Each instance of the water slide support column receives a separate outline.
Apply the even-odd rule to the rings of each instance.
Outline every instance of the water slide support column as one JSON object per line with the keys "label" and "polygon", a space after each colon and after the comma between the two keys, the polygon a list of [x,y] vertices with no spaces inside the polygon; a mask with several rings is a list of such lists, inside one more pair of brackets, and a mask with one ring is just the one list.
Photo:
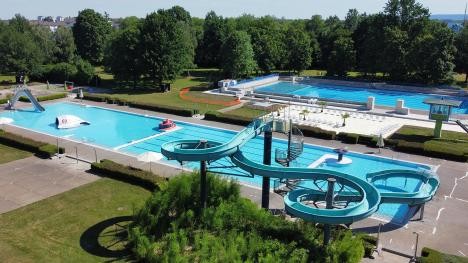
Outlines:
{"label": "water slide support column", "polygon": [[[200,213],[205,207],[206,209],[207,191],[207,182],[206,184],[207,170],[206,161],[200,161],[200,209]],[[200,141],[201,147],[202,149],[206,148],[207,144],[207,140],[202,140]]]}
{"label": "water slide support column", "polygon": [[[265,130],[264,135],[264,147],[263,160],[263,164],[267,165],[271,165],[272,140],[272,130],[270,126],[268,125]],[[267,209],[269,209],[269,204],[270,182],[270,177],[265,176],[263,177],[262,188],[262,197],[261,204],[262,208]]]}
{"label": "water slide support column", "polygon": [[[325,197],[326,205],[326,209],[331,209],[333,208],[334,196],[334,186],[336,182],[336,179],[334,178],[329,178],[327,179],[328,185],[327,192]],[[331,227],[329,224],[325,224],[324,227],[324,245],[328,245],[330,241]]]}

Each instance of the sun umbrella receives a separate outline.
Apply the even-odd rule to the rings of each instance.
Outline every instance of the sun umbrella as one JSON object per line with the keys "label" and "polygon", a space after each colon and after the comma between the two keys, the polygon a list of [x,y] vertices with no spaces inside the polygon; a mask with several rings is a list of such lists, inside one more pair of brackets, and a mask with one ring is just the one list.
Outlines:
{"label": "sun umbrella", "polygon": [[381,152],[381,148],[383,148],[385,146],[384,139],[382,135],[383,134],[380,134],[378,139],[377,141],[377,145],[379,149],[379,153]]}
{"label": "sun umbrella", "polygon": [[137,156],[137,160],[140,161],[145,162],[149,162],[150,164],[150,172],[151,170],[151,162],[156,162],[162,159],[163,158],[162,154],[155,152],[145,152]]}

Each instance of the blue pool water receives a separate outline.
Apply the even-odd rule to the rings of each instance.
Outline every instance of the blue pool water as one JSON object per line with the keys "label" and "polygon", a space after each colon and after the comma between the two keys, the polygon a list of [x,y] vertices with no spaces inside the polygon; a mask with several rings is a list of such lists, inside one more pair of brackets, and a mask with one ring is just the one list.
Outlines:
{"label": "blue pool water", "polygon": [[[227,130],[181,122],[177,122],[178,130],[170,132],[160,132],[156,127],[162,119],[149,116],[144,116],[96,107],[88,107],[71,103],[57,103],[46,105],[46,111],[41,113],[31,110],[19,110],[15,112],[3,112],[0,116],[14,119],[14,125],[55,136],[95,145],[111,149],[117,148],[121,152],[134,155],[149,151],[160,152],[161,145],[169,141],[185,139],[204,139],[225,142],[234,136],[236,132]],[[319,167],[334,170],[364,179],[367,173],[390,169],[428,169],[429,167],[418,164],[381,158],[373,156],[355,153],[350,153],[346,156],[352,159],[353,163],[347,166],[341,167],[323,165]],[[260,187],[262,182],[261,177],[252,177],[238,168],[225,168],[232,165],[229,158],[224,158],[210,164],[210,171],[226,172],[238,174],[235,178],[241,182]],[[333,154],[332,149],[311,145],[305,145],[304,152],[291,166],[306,167],[325,154]],[[56,115],[73,114],[92,124],[72,129],[58,130],[54,123]],[[378,213],[395,221],[400,222],[405,218],[409,208],[405,205],[393,204],[382,204]],[[401,180],[393,179],[388,181],[386,185],[382,183],[377,186],[381,191],[415,191],[419,186],[419,182],[414,180],[403,181]],[[249,141],[242,149],[247,157],[258,162],[262,162],[263,138],[260,136]],[[273,139],[273,149],[286,149],[288,142],[278,139]],[[124,145],[135,140],[139,140],[151,136],[151,138],[129,146]],[[198,168],[198,163],[187,163],[182,166],[189,168]],[[163,160],[164,164],[181,165],[174,161]],[[302,185],[311,186],[311,182],[305,181]],[[273,159],[272,164],[276,165]]]}
{"label": "blue pool water", "polygon": [[429,110],[429,106],[423,103],[424,99],[430,97],[437,98],[444,97],[447,99],[453,99],[462,101],[461,107],[453,110],[454,113],[463,114],[468,114],[468,97],[452,97],[437,95],[433,95],[421,93],[383,90],[358,88],[343,86],[323,84],[316,84],[312,85],[288,82],[278,82],[268,85],[259,87],[254,90],[257,92],[262,92],[283,95],[285,94],[327,99],[365,103],[369,96],[374,96],[377,105],[395,107],[397,99],[403,99],[406,107],[419,110]]}

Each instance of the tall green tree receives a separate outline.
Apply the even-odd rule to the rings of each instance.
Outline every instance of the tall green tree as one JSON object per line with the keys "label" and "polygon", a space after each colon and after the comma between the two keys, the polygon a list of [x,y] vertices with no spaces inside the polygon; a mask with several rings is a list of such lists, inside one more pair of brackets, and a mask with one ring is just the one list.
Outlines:
{"label": "tall green tree", "polygon": [[199,66],[206,67],[219,67],[221,64],[221,47],[226,37],[227,31],[227,25],[225,21],[222,16],[218,16],[213,10],[206,15],[204,22],[203,29],[203,37],[201,41],[198,46],[196,56],[196,62]]}
{"label": "tall green tree", "polygon": [[454,33],[446,25],[436,21],[431,21],[426,28],[426,32],[420,34],[417,38],[413,40],[412,46],[408,56],[410,70],[409,71],[414,73],[416,79],[422,82],[435,83],[442,83],[451,81],[452,79],[454,65],[453,63],[455,50],[454,43]]}
{"label": "tall green tree", "polygon": [[71,29],[64,27],[58,27],[53,36],[55,41],[54,57],[56,62],[71,62],[75,59],[76,55],[76,47]]}
{"label": "tall green tree", "polygon": [[147,15],[142,24],[141,29],[141,46],[143,73],[147,75],[156,83],[160,83],[173,80],[179,75],[187,64],[187,59],[193,51],[189,47],[187,43],[191,41],[191,36],[189,31],[188,33],[183,22],[179,21],[172,13],[165,10],[158,10],[157,12]]}
{"label": "tall green tree", "polygon": [[255,59],[260,69],[266,73],[270,73],[280,62],[283,48],[282,43],[282,32],[278,23],[276,19],[272,17],[263,17],[257,21],[255,26],[252,25],[251,30],[250,28],[251,34],[252,44],[255,56]]}
{"label": "tall green tree", "polygon": [[468,83],[468,26],[465,26],[458,34],[456,37],[455,45],[457,50],[455,59],[456,69],[458,72],[465,73],[465,83]]}
{"label": "tall green tree", "polygon": [[254,54],[253,49],[251,43],[250,36],[244,31],[233,31],[227,38],[222,47],[223,57],[223,62],[222,66],[224,74],[228,77],[234,78],[245,77],[249,76],[256,68],[256,63],[254,59]]}
{"label": "tall green tree", "polygon": [[114,33],[106,50],[105,64],[107,69],[112,73],[117,80],[132,81],[135,88],[142,73],[142,59],[140,47],[141,46],[140,27],[141,22],[135,17],[130,17],[122,20],[123,27]]}
{"label": "tall green tree", "polygon": [[78,53],[81,57],[96,65],[101,63],[104,57],[104,51],[106,43],[112,30],[111,25],[105,17],[99,13],[91,9],[85,9],[80,11],[73,27],[73,33]]}
{"label": "tall green tree", "polygon": [[306,69],[311,65],[312,61],[312,56],[313,52],[311,44],[310,36],[306,32],[300,28],[295,27],[291,26],[286,34],[285,40],[286,46],[288,50],[287,59],[287,69],[292,70],[298,73]]}
{"label": "tall green tree", "polygon": [[356,53],[354,47],[354,42],[351,37],[340,37],[333,43],[333,47],[328,60],[327,73],[329,75],[346,76],[348,71],[352,70],[354,68],[356,59]]}
{"label": "tall green tree", "polygon": [[347,14],[345,18],[344,23],[345,28],[352,32],[355,31],[359,23],[363,17],[362,14],[361,16],[357,10],[358,9],[350,9]]}
{"label": "tall green tree", "polygon": [[407,32],[402,30],[397,27],[385,27],[384,30],[384,44],[382,64],[384,71],[388,73],[391,79],[395,80],[399,80],[406,79],[408,72],[408,68],[407,57],[409,48],[408,47],[408,37]]}

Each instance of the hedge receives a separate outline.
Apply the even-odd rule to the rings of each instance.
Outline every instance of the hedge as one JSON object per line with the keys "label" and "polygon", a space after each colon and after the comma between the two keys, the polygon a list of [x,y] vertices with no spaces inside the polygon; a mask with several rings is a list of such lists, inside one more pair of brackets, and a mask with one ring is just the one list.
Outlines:
{"label": "hedge", "polygon": [[[42,158],[49,158],[53,156],[57,153],[57,146],[46,143],[37,141],[18,135],[1,130],[0,131],[0,143],[16,148],[32,152]],[[59,153],[64,153],[65,149],[59,146]]]}
{"label": "hedge", "polygon": [[[45,101],[58,99],[65,98],[67,97],[67,93],[56,93],[54,94],[46,95],[42,96],[38,96],[36,99],[40,102]],[[26,102],[30,102],[29,98],[23,96],[19,98],[19,101]]]}
{"label": "hedge", "polygon": [[377,147],[377,143],[378,139],[376,136],[364,135],[359,135],[358,142],[356,143],[366,145],[372,147]]}
{"label": "hedge", "polygon": [[220,122],[233,124],[238,125],[245,126],[249,124],[254,120],[250,118],[233,115],[225,114],[218,112],[211,111],[206,113],[204,119],[207,120],[216,121]]}
{"label": "hedge", "polygon": [[377,245],[377,238],[373,236],[368,235],[364,235],[360,238],[362,239],[364,248],[365,254],[364,256],[368,258],[372,257],[372,255]]}
{"label": "hedge", "polygon": [[329,140],[334,140],[336,137],[336,132],[334,131],[323,130],[323,129],[317,127],[313,127],[300,125],[298,127],[302,132],[304,136],[312,137]]}
{"label": "hedge", "polygon": [[91,171],[95,172],[103,176],[122,181],[132,184],[140,186],[151,191],[160,190],[167,180],[167,178],[163,178],[156,175],[150,172],[129,166],[125,166],[107,159],[103,159],[98,163],[91,163]]}
{"label": "hedge", "polygon": [[189,109],[170,106],[163,105],[149,104],[142,103],[138,102],[129,102],[129,106],[136,108],[166,113],[189,117],[193,116],[196,112],[192,109]]}
{"label": "hedge", "polygon": [[402,140],[399,140],[395,148],[396,148],[396,150],[409,153],[422,154],[424,153],[424,144],[419,142],[410,142]]}
{"label": "hedge", "polygon": [[351,133],[342,132],[337,135],[337,137],[344,143],[353,144],[357,144],[360,136],[359,134]]}
{"label": "hedge", "polygon": [[84,94],[83,92],[83,99],[92,101],[101,102],[106,102],[106,101],[111,99],[112,98],[106,95],[94,94],[93,94],[85,92]]}
{"label": "hedge", "polygon": [[443,142],[433,141],[429,141],[424,143],[424,154],[428,156],[439,158],[454,160],[458,161],[467,162],[468,160],[468,143],[462,145],[466,145],[466,148],[460,147],[461,148],[454,147]]}

